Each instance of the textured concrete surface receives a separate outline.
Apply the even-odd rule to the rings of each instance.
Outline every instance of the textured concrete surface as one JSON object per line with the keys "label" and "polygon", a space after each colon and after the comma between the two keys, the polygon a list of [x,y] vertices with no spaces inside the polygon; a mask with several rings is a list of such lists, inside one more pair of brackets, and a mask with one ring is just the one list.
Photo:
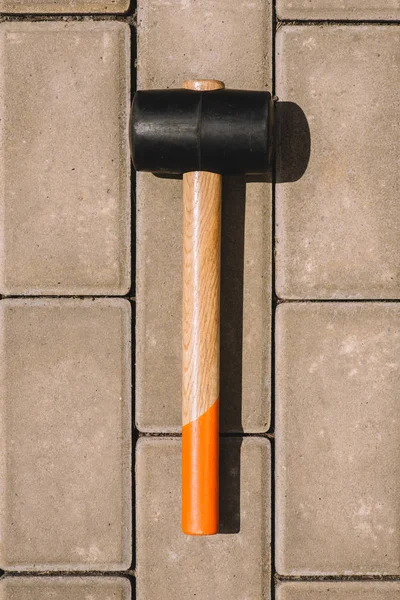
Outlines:
{"label": "textured concrete surface", "polygon": [[396,20],[400,19],[400,0],[335,0],[277,0],[277,15],[279,19],[304,20],[322,19],[333,20]]}
{"label": "textured concrete surface", "polygon": [[399,527],[400,466],[398,462],[400,406],[398,400],[400,385],[400,305],[396,303],[297,303],[278,306],[276,325],[276,564],[278,573],[286,575],[335,575],[400,574]]}
{"label": "textured concrete surface", "polygon": [[255,600],[268,599],[270,595],[270,451],[268,439],[244,438],[223,438],[221,446],[221,479],[220,502],[221,533],[215,536],[195,537],[181,534],[180,513],[181,509],[180,496],[181,485],[180,456],[180,441],[176,438],[140,438],[137,447],[136,477],[137,493],[137,600],[157,600],[162,597],[166,600],[199,598],[203,600],[215,600],[225,598],[232,600]]}
{"label": "textured concrete surface", "polygon": [[129,580],[125,578],[109,577],[5,577],[0,582],[0,600],[131,600],[131,588]]}
{"label": "textured concrete surface", "polygon": [[400,597],[400,586],[399,582],[337,582],[327,581],[325,582],[291,582],[283,583],[277,586],[276,600],[381,600],[394,600]]}
{"label": "textured concrete surface", "polygon": [[0,511],[1,544],[0,549],[0,568],[7,570],[116,570],[129,568],[131,560],[131,526],[130,323],[130,306],[128,301],[116,299],[86,300],[27,300],[17,299],[0,301],[1,431],[0,473],[2,484]]}
{"label": "textured concrete surface", "polygon": [[[270,354],[271,218],[271,186],[267,183],[252,182],[246,185],[243,178],[227,178],[224,185],[222,230],[221,373],[221,429],[227,431],[263,432],[269,427]],[[137,192],[137,359],[136,420],[139,430],[157,432],[179,432],[181,420],[181,380],[182,188],[181,181],[160,179],[150,174],[139,174]],[[217,3],[210,0],[200,3],[187,1],[176,4],[157,0],[142,1],[138,5],[138,88],[180,87],[185,78],[214,78],[224,80],[227,86],[242,88],[266,89],[271,87],[272,54],[271,37],[272,12],[271,3],[260,0],[232,3],[228,0]]]}
{"label": "textured concrete surface", "polygon": [[124,294],[130,288],[129,257],[130,164],[128,143],[129,73],[130,63],[128,26],[124,23],[106,22],[5,22],[0,25],[1,52],[0,167],[2,185],[0,193],[1,224],[0,273],[0,292],[7,295],[76,294]]}
{"label": "textured concrete surface", "polygon": [[277,92],[280,100],[296,102],[306,114],[311,132],[311,158],[307,169],[300,181],[276,185],[276,233],[277,241],[276,286],[278,295],[283,298],[358,298],[375,299],[400,297],[400,264],[398,259],[400,251],[400,205],[398,201],[400,176],[398,144],[400,129],[400,97],[398,93],[398,76],[400,65],[400,28],[396,26],[364,25],[352,26],[287,26],[281,28],[277,34],[276,52]]}
{"label": "textured concrete surface", "polygon": [[180,87],[185,79],[215,79],[224,81],[227,87],[255,89],[270,89],[272,66],[271,28],[272,20],[272,9],[270,0],[246,0],[236,3],[224,0],[217,3],[213,0],[205,0],[200,3],[189,0],[183,0],[177,3],[160,0],[138,0],[138,55],[140,59],[138,66],[138,89]]}
{"label": "textured concrete surface", "polygon": [[46,14],[59,13],[122,13],[128,10],[129,6],[129,0],[36,0],[0,0],[0,12],[7,13],[48,13]]}

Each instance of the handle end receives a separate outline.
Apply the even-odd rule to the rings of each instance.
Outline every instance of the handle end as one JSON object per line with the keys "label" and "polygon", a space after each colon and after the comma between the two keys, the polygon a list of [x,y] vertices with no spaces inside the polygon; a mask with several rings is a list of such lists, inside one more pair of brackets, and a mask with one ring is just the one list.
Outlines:
{"label": "handle end", "polygon": [[219,400],[216,400],[207,411],[194,420],[183,426],[182,433],[182,529],[185,534],[198,536],[203,535],[210,535],[218,533],[219,518],[218,511],[219,498],[218,479],[219,441],[218,437],[219,405]]}
{"label": "handle end", "polygon": [[198,80],[188,80],[184,81],[183,86],[184,89],[199,91],[210,91],[220,89],[224,89],[225,87],[224,83],[218,80],[196,79]]}

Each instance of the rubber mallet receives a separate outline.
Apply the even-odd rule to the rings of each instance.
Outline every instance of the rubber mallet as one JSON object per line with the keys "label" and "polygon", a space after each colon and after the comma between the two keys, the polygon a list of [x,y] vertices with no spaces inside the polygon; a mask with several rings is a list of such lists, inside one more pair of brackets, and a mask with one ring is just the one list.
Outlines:
{"label": "rubber mallet", "polygon": [[182,530],[191,535],[210,535],[218,532],[219,360],[220,288],[221,191],[223,174],[261,174],[267,171],[271,157],[272,102],[269,92],[237,90],[226,90],[222,82],[211,80],[185,81],[183,89],[138,91],[133,99],[131,125],[131,143],[132,159],[136,170],[152,172],[161,175],[183,175],[183,330],[182,358],[183,364],[182,387]]}

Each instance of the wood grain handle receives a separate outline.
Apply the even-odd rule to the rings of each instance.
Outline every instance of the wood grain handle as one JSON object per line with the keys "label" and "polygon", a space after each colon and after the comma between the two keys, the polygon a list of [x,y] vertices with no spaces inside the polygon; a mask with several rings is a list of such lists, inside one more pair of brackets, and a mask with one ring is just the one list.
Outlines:
{"label": "wood grain handle", "polygon": [[[183,200],[184,204],[183,235],[183,321],[182,430],[182,531],[190,535],[210,535],[218,532],[218,504],[219,500],[218,479],[219,444],[219,340],[220,318],[220,257],[222,175],[208,172],[191,172],[183,174]],[[224,88],[222,81],[197,80],[183,83],[185,88],[203,91]]]}

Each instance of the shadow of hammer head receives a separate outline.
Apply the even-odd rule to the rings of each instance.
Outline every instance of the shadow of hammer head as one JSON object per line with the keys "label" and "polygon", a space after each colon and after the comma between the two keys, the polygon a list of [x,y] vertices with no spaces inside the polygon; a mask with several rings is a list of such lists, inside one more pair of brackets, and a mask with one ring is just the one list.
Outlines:
{"label": "shadow of hammer head", "polygon": [[197,171],[208,171],[221,174],[261,174],[267,171],[271,160],[272,142],[273,105],[270,92],[226,89],[217,89],[210,91],[197,91],[190,89],[136,91],[132,106],[130,134],[132,160],[136,170],[152,172],[161,175],[180,175],[186,172]]}

